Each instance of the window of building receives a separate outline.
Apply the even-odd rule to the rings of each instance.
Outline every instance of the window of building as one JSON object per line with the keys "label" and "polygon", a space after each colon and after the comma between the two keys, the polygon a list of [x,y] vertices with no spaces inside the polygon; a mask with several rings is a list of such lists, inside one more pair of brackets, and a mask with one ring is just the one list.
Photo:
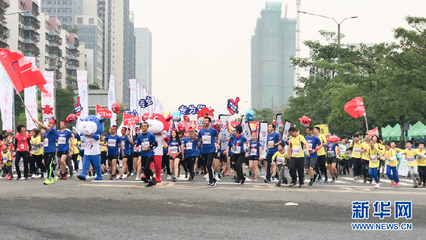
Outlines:
{"label": "window of building", "polygon": [[77,20],[78,25],[79,24],[83,24],[83,18],[82,17],[78,17]]}
{"label": "window of building", "polygon": [[89,24],[94,24],[94,18],[89,18]]}

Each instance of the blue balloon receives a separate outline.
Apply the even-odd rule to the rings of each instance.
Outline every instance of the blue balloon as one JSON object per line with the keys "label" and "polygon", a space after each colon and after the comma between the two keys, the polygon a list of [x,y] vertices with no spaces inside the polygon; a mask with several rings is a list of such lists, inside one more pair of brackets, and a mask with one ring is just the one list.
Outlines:
{"label": "blue balloon", "polygon": [[247,121],[253,121],[254,119],[254,114],[255,114],[253,110],[252,111],[251,109],[247,111],[246,116]]}
{"label": "blue balloon", "polygon": [[176,111],[172,113],[173,121],[178,122],[180,122],[182,117],[182,113],[180,111]]}

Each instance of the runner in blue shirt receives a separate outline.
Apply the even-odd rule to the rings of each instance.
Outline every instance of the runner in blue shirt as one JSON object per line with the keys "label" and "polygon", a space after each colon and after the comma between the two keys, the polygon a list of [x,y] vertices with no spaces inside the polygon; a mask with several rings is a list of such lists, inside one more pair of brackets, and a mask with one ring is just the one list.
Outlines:
{"label": "runner in blue shirt", "polygon": [[142,163],[144,173],[144,177],[140,179],[148,183],[145,187],[150,187],[156,185],[156,180],[151,169],[151,164],[154,159],[154,148],[158,147],[158,143],[153,133],[148,132],[149,125],[144,121],[141,125],[142,133],[138,137],[136,141],[136,145],[140,146],[141,152],[140,162]]}
{"label": "runner in blue shirt", "polygon": [[180,160],[182,159],[181,149],[182,150],[181,142],[176,129],[171,130],[171,138],[168,144],[168,152],[170,164],[170,168],[173,176],[173,182],[176,182],[178,177]]}
{"label": "runner in blue shirt", "polygon": [[[60,125],[60,129],[57,133],[58,149],[57,156],[60,161],[59,163],[61,175],[60,180],[66,180],[67,178],[67,173],[66,169],[67,163],[67,156],[73,153],[73,148],[72,143],[69,139],[73,136],[72,135],[70,131],[66,129],[66,122],[61,120]],[[70,170],[72,170],[71,166],[68,166]],[[70,176],[72,176],[72,171],[71,172]]]}
{"label": "runner in blue shirt", "polygon": [[[111,161],[112,171],[111,175],[110,180],[115,180],[117,176],[118,173],[117,168],[117,161],[119,153],[119,147],[121,151],[122,151],[123,151],[123,147],[121,143],[121,137],[116,134],[117,130],[117,128],[114,124],[110,129],[110,135],[105,136],[105,141],[108,147],[108,160]],[[122,152],[122,158],[125,154]]]}
{"label": "runner in blue shirt", "polygon": [[122,162],[122,172],[119,178],[119,179],[128,178],[130,174],[128,166],[128,163],[127,163],[129,159],[132,159],[131,152],[133,143],[133,139],[130,135],[130,130],[129,130],[125,127],[124,126],[121,130],[121,134],[122,134],[121,138],[122,146],[123,146],[121,151],[120,149],[120,154]]}
{"label": "runner in blue shirt", "polygon": [[241,125],[239,125],[235,127],[235,128],[237,135],[235,135],[233,139],[230,142],[232,146],[231,150],[233,153],[231,160],[232,163],[235,164],[235,170],[237,174],[237,179],[234,181],[237,183],[245,184],[244,183],[246,179],[243,175],[243,172],[242,165],[245,161],[245,157],[244,144],[248,144],[248,142],[245,136],[241,134],[243,130]]}
{"label": "runner in blue shirt", "polygon": [[[139,158],[141,155],[141,151],[140,146],[136,144],[136,141],[138,137],[140,134],[140,128],[138,127],[136,128],[135,129],[135,134],[133,137],[133,143],[134,141],[133,150],[133,171],[136,175],[140,175],[136,173],[138,172],[139,174],[141,171],[141,163],[139,162]],[[140,177],[136,179],[140,179]]]}
{"label": "runner in blue shirt", "polygon": [[262,148],[258,140],[258,136],[254,131],[252,134],[252,140],[249,141],[248,153],[249,157],[249,168],[251,172],[253,172],[254,175],[253,180],[255,182],[257,181],[258,163],[261,158],[260,153],[262,152]]}
{"label": "runner in blue shirt", "polygon": [[276,128],[275,124],[269,124],[268,127],[267,144],[268,148],[264,150],[267,152],[266,159],[267,164],[266,171],[267,169],[266,179],[263,181],[266,183],[270,183],[271,179],[271,165],[273,169],[273,172],[275,172],[275,162],[272,162],[272,157],[278,150],[278,146],[282,141],[279,133],[275,132],[275,128]]}
{"label": "runner in blue shirt", "polygon": [[305,170],[310,176],[310,181],[309,186],[313,186],[313,184],[315,181],[316,175],[313,170],[315,168],[317,160],[318,157],[317,152],[322,146],[321,140],[316,136],[313,133],[313,127],[309,126],[306,130],[306,134],[305,139],[307,143],[307,146],[306,151],[309,151],[310,155],[305,158],[304,162]]}
{"label": "runner in blue shirt", "polygon": [[50,184],[55,182],[54,170],[56,166],[55,156],[56,150],[56,146],[57,132],[55,128],[54,128],[56,124],[56,120],[52,117],[53,118],[50,118],[48,122],[48,126],[46,126],[42,123],[35,119],[31,119],[46,131],[45,132],[43,136],[44,140],[44,151],[45,159],[44,157],[46,167],[48,172],[48,176],[44,183],[46,185]]}
{"label": "runner in blue shirt", "polygon": [[191,136],[192,139],[196,141],[201,141],[202,146],[202,150],[201,152],[205,160],[207,169],[209,174],[209,185],[214,187],[217,183],[217,181],[213,176],[213,171],[212,166],[213,160],[217,146],[215,146],[215,144],[214,138],[218,138],[217,142],[221,142],[220,141],[220,137],[218,134],[217,130],[211,127],[211,120],[208,116],[203,119],[203,129],[200,130],[197,137]]}
{"label": "runner in blue shirt", "polygon": [[[182,143],[184,148],[184,156],[189,166],[190,175],[188,179],[189,181],[193,180],[195,175],[194,170],[195,163],[197,158],[199,154],[199,151],[198,142],[189,137],[183,139]],[[195,132],[192,127],[190,128],[189,129],[189,135],[194,137],[196,136]]]}

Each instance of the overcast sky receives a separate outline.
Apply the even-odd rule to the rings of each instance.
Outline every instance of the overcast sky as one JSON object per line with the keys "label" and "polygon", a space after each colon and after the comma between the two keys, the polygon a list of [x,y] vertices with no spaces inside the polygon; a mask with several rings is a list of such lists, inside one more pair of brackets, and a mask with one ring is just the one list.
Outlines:
{"label": "overcast sky", "polygon": [[[153,88],[153,93],[165,106],[165,110],[173,112],[182,104],[205,104],[215,109],[215,114],[228,113],[226,109],[227,99],[241,97],[240,111],[245,112],[250,108],[250,93],[251,75],[250,62],[251,48],[250,43],[255,27],[256,19],[260,17],[260,11],[265,8],[266,1],[252,0],[130,0],[130,8],[135,14],[135,27],[148,27],[153,34],[153,66],[152,70]],[[426,0],[419,0],[301,0],[301,11],[309,12],[332,17],[339,22],[347,17],[358,15],[358,19],[348,19],[341,25],[341,32],[346,36],[341,43],[376,43],[393,41],[392,30],[398,27],[408,27],[403,18],[408,15],[425,17]],[[301,14],[301,40],[318,40],[324,43],[317,30],[337,31],[337,24],[330,19]],[[284,16],[285,5],[288,5],[287,17],[296,19],[296,0],[282,1],[282,16]],[[309,53],[307,48],[302,45],[301,56],[306,57]]]}

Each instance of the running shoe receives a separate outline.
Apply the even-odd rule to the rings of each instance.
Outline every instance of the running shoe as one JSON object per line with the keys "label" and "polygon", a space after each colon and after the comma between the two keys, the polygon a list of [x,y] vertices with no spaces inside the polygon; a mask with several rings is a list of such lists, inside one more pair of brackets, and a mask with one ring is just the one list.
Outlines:
{"label": "running shoe", "polygon": [[257,178],[255,176],[253,179],[254,182],[257,182]]}
{"label": "running shoe", "polygon": [[171,175],[167,175],[167,178],[165,179],[170,180],[172,179],[172,176]]}
{"label": "running shoe", "polygon": [[399,183],[400,182],[396,183],[396,188],[399,188]]}
{"label": "running shoe", "polygon": [[226,176],[230,176],[229,170],[228,172],[227,170]]}
{"label": "running shoe", "polygon": [[31,178],[34,179],[36,178],[36,175],[34,174],[32,174]]}
{"label": "running shoe", "polygon": [[418,188],[418,184],[417,183],[412,187],[414,188]]}
{"label": "running shoe", "polygon": [[380,184],[378,182],[376,185],[375,183],[375,188],[380,188]]}
{"label": "running shoe", "polygon": [[217,181],[215,180],[213,180],[213,182],[211,184],[212,187],[215,187],[217,185]]}
{"label": "running shoe", "polygon": [[123,179],[123,175],[120,175],[119,179],[122,180]]}
{"label": "running shoe", "polygon": [[243,185],[246,179],[246,177],[243,177],[241,181],[241,185]]}
{"label": "running shoe", "polygon": [[395,181],[393,180],[391,180],[390,186],[392,186],[393,185]]}
{"label": "running shoe", "polygon": [[320,182],[322,179],[323,178],[319,176],[317,180],[316,181],[316,182]]}
{"label": "running shoe", "polygon": [[325,180],[324,183],[329,183],[329,181],[327,180]]}
{"label": "running shoe", "polygon": [[299,188],[303,188],[304,186],[305,185],[301,184],[300,183]]}
{"label": "running shoe", "polygon": [[294,183],[291,182],[288,186],[289,187],[293,187]]}
{"label": "running shoe", "polygon": [[178,179],[175,177],[173,177],[173,182],[177,182]]}
{"label": "running shoe", "polygon": [[372,181],[373,186],[374,185],[376,184],[376,183],[374,179]]}
{"label": "running shoe", "polygon": [[309,186],[313,186],[313,182],[311,182],[307,185]]}
{"label": "running shoe", "polygon": [[263,181],[266,183],[270,183],[270,181],[266,179]]}
{"label": "running shoe", "polygon": [[276,183],[277,188],[278,187],[281,187],[281,184],[280,183]]}
{"label": "running shoe", "polygon": [[276,180],[275,179],[275,177],[272,177],[272,181]]}

